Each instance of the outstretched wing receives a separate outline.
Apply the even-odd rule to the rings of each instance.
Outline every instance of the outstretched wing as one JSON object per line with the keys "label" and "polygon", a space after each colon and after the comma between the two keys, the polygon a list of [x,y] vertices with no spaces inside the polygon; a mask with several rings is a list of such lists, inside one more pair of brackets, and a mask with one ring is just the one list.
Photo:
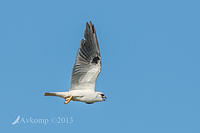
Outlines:
{"label": "outstretched wing", "polygon": [[81,42],[81,44],[77,54],[76,61],[74,65],[72,74],[71,79],[71,86],[70,90],[77,90],[90,89],[94,90],[96,82],[96,80],[101,70],[101,58],[96,33],[94,26],[90,20],[90,24],[86,23],[86,27],[84,35],[85,39],[86,40],[82,39]]}

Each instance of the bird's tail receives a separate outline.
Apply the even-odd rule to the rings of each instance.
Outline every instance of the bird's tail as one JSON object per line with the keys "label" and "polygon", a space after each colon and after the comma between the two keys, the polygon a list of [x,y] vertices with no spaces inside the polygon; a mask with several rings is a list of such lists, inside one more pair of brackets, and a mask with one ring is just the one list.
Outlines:
{"label": "bird's tail", "polygon": [[64,98],[68,96],[68,92],[46,92],[45,91],[44,96],[57,96],[63,98]]}
{"label": "bird's tail", "polygon": [[46,92],[45,91],[44,96],[57,96],[57,94],[52,92]]}

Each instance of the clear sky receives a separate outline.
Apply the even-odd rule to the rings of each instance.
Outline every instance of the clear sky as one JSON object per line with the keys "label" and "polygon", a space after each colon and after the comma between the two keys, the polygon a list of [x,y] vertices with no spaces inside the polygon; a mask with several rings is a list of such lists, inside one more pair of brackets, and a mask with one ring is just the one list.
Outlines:
{"label": "clear sky", "polygon": [[[50,0],[34,0],[30,1],[24,0],[13,0],[3,1],[0,1],[0,88],[1,92],[0,101],[1,106],[0,111],[0,130],[6,132],[32,133],[39,132],[58,132],[67,133],[78,132],[97,133],[110,132],[161,133],[200,133],[200,127],[200,33],[199,2],[195,1],[175,0],[168,0],[164,1],[156,0],[150,1],[146,0],[130,1],[114,1],[101,0],[97,1],[81,0],[58,0],[54,1]],[[70,86],[70,78],[77,51],[80,45],[80,41],[83,37],[86,22],[91,20],[95,24],[102,57],[102,71],[97,81],[96,87],[98,91],[104,92],[107,97],[107,101],[88,105],[84,103],[74,102],[64,105],[64,99],[53,97],[43,97],[44,91],[67,91]],[[14,125],[10,124],[18,117],[20,117],[20,122]],[[42,120],[50,120],[46,124]],[[61,119],[60,124],[58,119]]]}

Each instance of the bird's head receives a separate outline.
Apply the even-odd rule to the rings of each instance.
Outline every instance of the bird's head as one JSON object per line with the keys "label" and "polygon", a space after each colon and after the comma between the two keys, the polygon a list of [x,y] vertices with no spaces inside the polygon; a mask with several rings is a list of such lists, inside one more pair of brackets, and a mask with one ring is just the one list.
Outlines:
{"label": "bird's head", "polygon": [[96,94],[96,100],[99,101],[105,101],[106,97],[102,92],[96,92],[97,96]]}

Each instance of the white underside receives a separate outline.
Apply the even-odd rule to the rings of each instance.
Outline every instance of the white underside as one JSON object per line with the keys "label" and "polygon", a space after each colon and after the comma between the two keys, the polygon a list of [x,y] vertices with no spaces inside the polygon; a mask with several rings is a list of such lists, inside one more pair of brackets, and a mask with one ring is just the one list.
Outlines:
{"label": "white underside", "polygon": [[71,90],[68,92],[52,92],[57,96],[65,99],[66,97],[71,96],[72,96],[72,101],[78,101],[88,103],[100,102],[101,101],[97,100],[96,96],[97,96],[96,92],[92,90],[88,89],[86,90]]}

